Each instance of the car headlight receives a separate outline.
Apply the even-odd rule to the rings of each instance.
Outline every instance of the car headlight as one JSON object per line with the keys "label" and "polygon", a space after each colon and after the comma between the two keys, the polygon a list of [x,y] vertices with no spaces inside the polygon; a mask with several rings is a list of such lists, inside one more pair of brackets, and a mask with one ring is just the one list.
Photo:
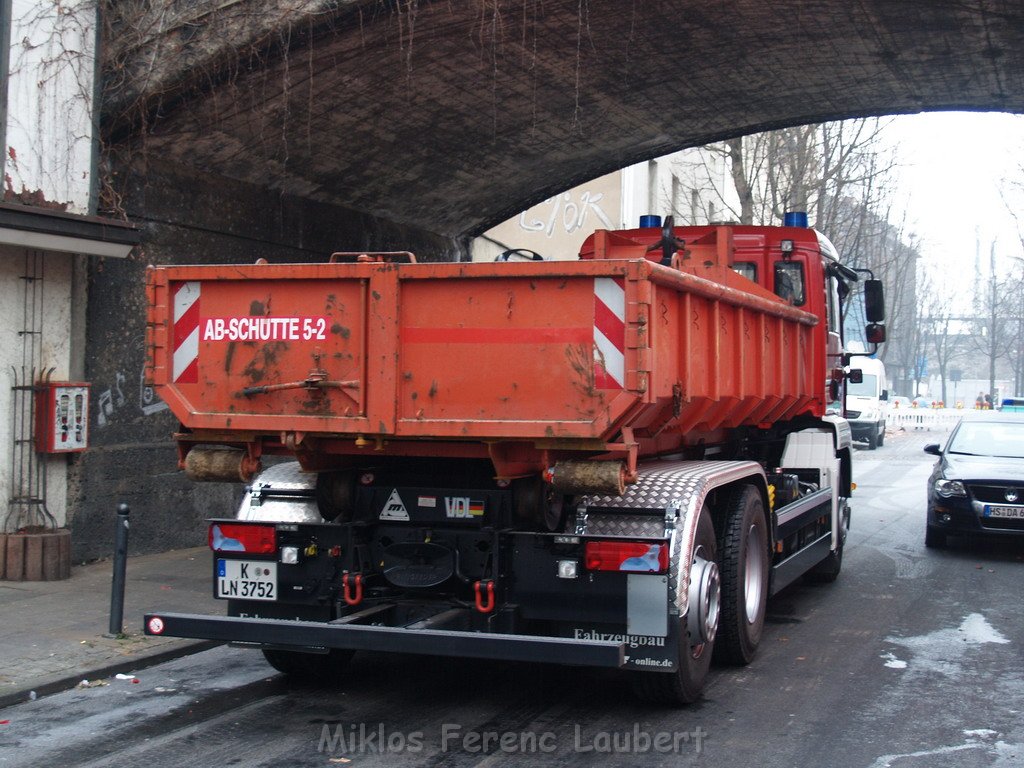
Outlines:
{"label": "car headlight", "polygon": [[935,491],[941,496],[946,498],[955,497],[966,497],[966,490],[962,481],[956,480],[939,479],[935,483]]}

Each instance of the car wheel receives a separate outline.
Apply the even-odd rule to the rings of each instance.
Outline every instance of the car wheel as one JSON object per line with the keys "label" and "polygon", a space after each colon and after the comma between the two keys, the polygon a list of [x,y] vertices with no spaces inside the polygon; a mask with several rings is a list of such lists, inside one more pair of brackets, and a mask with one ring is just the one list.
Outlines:
{"label": "car wheel", "polygon": [[925,536],[925,546],[929,548],[939,549],[947,547],[947,535],[938,529],[931,526],[927,526]]}
{"label": "car wheel", "polygon": [[867,440],[868,450],[875,450],[878,445],[878,436],[876,432],[872,431],[868,436]]}

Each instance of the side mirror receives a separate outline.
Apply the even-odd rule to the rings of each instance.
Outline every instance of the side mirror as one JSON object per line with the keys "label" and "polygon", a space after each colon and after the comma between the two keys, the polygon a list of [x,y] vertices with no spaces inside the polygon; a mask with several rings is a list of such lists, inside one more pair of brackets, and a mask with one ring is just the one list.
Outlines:
{"label": "side mirror", "polygon": [[888,391],[886,390],[882,390],[881,394],[879,399],[882,401],[888,401],[889,397]]}
{"label": "side mirror", "polygon": [[926,444],[923,450],[927,453],[932,455],[941,456],[941,449],[939,444]]}
{"label": "side mirror", "polygon": [[872,324],[885,322],[885,314],[884,289],[881,280],[873,279],[869,279],[864,282],[864,293],[865,315],[867,321]]}
{"label": "side mirror", "polygon": [[852,369],[847,373],[847,378],[850,382],[855,384],[859,384],[863,382],[863,373],[862,369]]}

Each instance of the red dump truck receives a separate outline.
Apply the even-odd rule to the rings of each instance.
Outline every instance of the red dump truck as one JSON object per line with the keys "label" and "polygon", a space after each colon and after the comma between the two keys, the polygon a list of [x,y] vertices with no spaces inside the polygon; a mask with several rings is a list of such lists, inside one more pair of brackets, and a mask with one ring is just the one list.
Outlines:
{"label": "red dump truck", "polygon": [[[751,661],[762,635],[767,598],[806,573],[831,581],[839,572],[850,517],[851,433],[846,421],[825,411],[842,394],[849,359],[842,345],[843,304],[859,274],[840,264],[829,240],[808,227],[675,226],[594,232],[575,260],[523,260],[521,251],[493,263],[418,263],[412,253],[337,253],[326,263],[151,267],[148,271],[147,378],[180,421],[179,463],[194,479],[248,483],[237,514],[208,521],[215,595],[226,600],[227,617],[156,613],[145,616],[146,634],[219,640],[261,648],[274,668],[294,675],[335,676],[355,650],[369,650],[622,668],[649,702],[686,703],[699,697],[712,658],[739,665]],[[884,340],[879,284],[865,282],[869,341]]]}

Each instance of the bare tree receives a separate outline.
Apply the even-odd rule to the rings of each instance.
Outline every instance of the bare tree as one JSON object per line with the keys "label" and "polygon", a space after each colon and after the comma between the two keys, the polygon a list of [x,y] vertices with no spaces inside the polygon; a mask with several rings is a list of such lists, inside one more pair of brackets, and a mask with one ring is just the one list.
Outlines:
{"label": "bare tree", "polygon": [[753,180],[747,176],[747,166],[744,159],[743,146],[744,138],[738,137],[727,141],[723,143],[730,165],[731,176],[739,201],[739,223],[744,224],[752,224],[754,216],[754,193]]}
{"label": "bare tree", "polygon": [[[882,346],[878,356],[887,362],[893,355],[907,376],[916,362],[908,348],[919,314],[916,304],[916,271],[920,245],[893,209],[891,190],[895,166],[895,150],[882,139],[888,120],[874,118],[808,125],[730,139],[688,154],[683,162],[688,166],[680,176],[691,186],[688,210],[692,219],[730,219],[742,224],[766,224],[779,222],[787,210],[802,210],[811,214],[813,224],[831,238],[850,266],[869,270],[886,284],[889,337],[895,341]],[[677,177],[673,175],[673,202],[686,199]],[[864,325],[856,319],[850,329]]]}
{"label": "bare tree", "polygon": [[941,398],[943,402],[950,403],[947,393],[947,382],[950,377],[951,365],[957,361],[964,353],[966,339],[963,333],[963,322],[952,315],[948,298],[941,293],[928,277],[923,277],[921,288],[923,311],[922,325],[927,331],[928,343],[926,348],[931,355],[939,375],[941,386]]}
{"label": "bare tree", "polygon": [[[728,211],[731,218],[742,224],[767,224],[780,220],[786,210],[802,210],[812,214],[816,227],[830,232],[841,214],[836,204],[847,197],[859,198],[872,210],[882,201],[894,163],[882,140],[887,121],[872,118],[801,126],[736,138],[704,147],[687,175],[701,192],[713,197],[716,209]],[[735,196],[722,194],[719,184],[713,183],[718,175],[708,164],[708,158],[724,158],[729,164],[729,176]]]}
{"label": "bare tree", "polygon": [[989,393],[995,395],[997,366],[1000,361],[1010,359],[1011,353],[1017,346],[1020,296],[1017,292],[1018,281],[1013,279],[999,279],[996,270],[996,241],[990,244],[989,273],[988,278],[979,281],[974,301],[975,305],[974,332],[971,343],[972,350],[980,354],[988,365]]}

